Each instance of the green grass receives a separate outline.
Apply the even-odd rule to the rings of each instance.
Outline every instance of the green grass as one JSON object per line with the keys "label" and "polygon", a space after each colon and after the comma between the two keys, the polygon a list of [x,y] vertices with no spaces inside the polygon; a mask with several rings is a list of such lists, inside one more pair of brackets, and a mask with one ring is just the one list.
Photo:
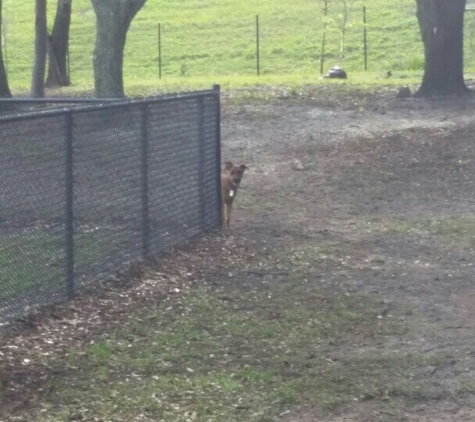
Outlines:
{"label": "green grass", "polygon": [[60,245],[61,241],[60,236],[52,234],[42,230],[37,230],[29,233],[25,232],[11,235],[4,235],[0,237],[0,300],[12,298],[31,289],[57,285],[64,280],[64,272],[60,266],[64,255]]}
{"label": "green grass", "polygon": [[[0,236],[0,300],[8,300],[30,292],[36,295],[40,292],[57,287],[66,289],[65,258],[65,244],[64,233],[38,228],[33,229],[26,229],[14,234]],[[114,243],[104,230],[95,232],[76,234],[75,239],[75,265],[78,277],[92,268],[101,268],[101,264],[118,258],[119,254],[130,249],[130,243],[123,235],[114,237]]]}
{"label": "green grass", "polygon": [[[429,375],[458,359],[455,352],[425,350],[411,346],[421,331],[429,334],[441,327],[428,322],[417,308],[392,306],[381,297],[341,285],[336,280],[332,270],[314,278],[309,271],[309,263],[339,261],[349,254],[345,246],[319,245],[309,242],[290,248],[278,248],[265,252],[258,248],[249,252],[259,251],[258,258],[246,257],[246,271],[239,275],[240,262],[231,270],[235,275],[229,279],[219,270],[214,288],[196,287],[147,307],[138,306],[119,324],[79,345],[51,355],[33,351],[28,358],[42,363],[50,375],[34,391],[33,406],[21,412],[27,420],[48,421],[89,420],[197,421],[264,422],[279,420],[279,415],[302,407],[315,409],[322,413],[338,411],[357,402],[374,402],[378,409],[392,410],[473,392],[473,381],[467,374],[458,385],[438,383]],[[456,236],[466,228],[473,231],[473,222],[454,221],[429,225],[442,236]],[[287,274],[266,280],[249,277],[253,270],[266,274],[266,269],[275,269],[276,263],[290,270]],[[408,234],[405,225],[393,225],[393,231]],[[402,339],[396,347],[388,345],[395,339]]]}
{"label": "green grass", "polygon": [[[292,83],[301,84],[301,80],[314,83],[318,76],[320,45],[322,33],[322,13],[320,1],[315,0],[281,1],[277,0],[245,1],[238,2],[231,0],[215,1],[179,0],[165,0],[158,2],[150,0],[135,18],[129,32],[124,65],[124,78],[129,92],[157,90],[172,90],[188,86],[193,87],[209,86],[214,82],[234,86],[261,83],[279,83],[283,75],[292,75]],[[381,76],[389,69],[393,70],[396,80],[403,74],[420,73],[423,65],[423,51],[416,19],[414,0],[373,0],[367,7],[368,20],[369,70],[374,73],[365,77],[373,83],[376,75]],[[22,92],[28,89],[31,77],[33,49],[33,3],[29,0],[6,0],[2,3],[7,47],[6,55],[10,83],[14,91]],[[75,90],[90,90],[93,85],[92,57],[95,37],[95,16],[89,0],[74,0],[71,33],[71,74]],[[345,55],[342,65],[350,71],[352,82],[356,73],[363,71],[362,12],[363,0],[355,0],[350,14]],[[327,39],[326,68],[339,62],[339,34],[337,26],[339,11],[335,8],[330,11]],[[475,62],[472,28],[475,21],[475,14],[467,14],[466,69],[474,68]],[[261,35],[261,78],[255,78],[255,14],[260,15]],[[157,57],[157,25],[162,23],[163,81],[158,80]],[[53,22],[56,2],[49,2],[49,27]]]}
{"label": "green grass", "polygon": [[469,247],[475,246],[475,218],[468,215],[461,215],[452,217],[429,219],[404,220],[400,219],[386,219],[376,222],[368,223],[367,227],[370,231],[381,232],[388,235],[397,236],[406,235],[423,238],[428,237],[434,237],[439,238],[445,243],[449,242]]}
{"label": "green grass", "polygon": [[[167,303],[155,310],[130,317],[126,325],[84,349],[70,351],[61,366],[75,369],[53,379],[35,420],[58,421],[89,414],[104,420],[131,420],[140,413],[144,420],[249,421],[261,422],[274,419],[278,414],[295,405],[308,404],[319,410],[331,410],[355,401],[381,399],[388,403],[416,400],[419,395],[429,397],[440,393],[424,379],[413,379],[411,374],[421,369],[443,366],[450,356],[443,354],[394,353],[370,348],[385,341],[386,336],[403,334],[407,327],[395,318],[377,318],[386,307],[381,300],[353,294],[329,294],[321,284],[301,280],[288,280],[265,288],[256,285],[254,289],[229,287],[223,292],[201,289],[192,291],[173,304]],[[358,351],[371,338],[364,355]]]}

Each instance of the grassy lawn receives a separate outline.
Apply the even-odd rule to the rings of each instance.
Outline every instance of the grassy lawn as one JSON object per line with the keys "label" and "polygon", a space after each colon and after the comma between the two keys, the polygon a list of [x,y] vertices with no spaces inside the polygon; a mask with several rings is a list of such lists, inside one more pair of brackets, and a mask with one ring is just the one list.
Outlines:
{"label": "grassy lawn", "polygon": [[405,219],[387,219],[383,221],[370,222],[365,224],[368,230],[372,230],[393,236],[408,235],[419,237],[431,237],[436,236],[441,242],[457,244],[467,247],[471,247],[475,246],[475,218],[470,215],[463,215],[458,217],[415,219],[417,220]]}
{"label": "grassy lawn", "polygon": [[16,234],[0,236],[0,300],[11,299],[22,293],[48,286],[52,287],[60,285],[64,279],[64,274],[62,266],[64,251],[62,247],[61,237],[56,233],[49,233],[44,230],[35,230],[28,233],[25,231]]}
{"label": "grassy lawn", "polygon": [[[42,386],[39,405],[30,416],[39,421],[100,420],[189,421],[274,421],[299,405],[311,406],[323,414],[357,403],[382,402],[389,415],[401,405],[438,398],[445,393],[444,387],[435,385],[424,375],[445,366],[455,357],[448,351],[400,351],[386,346],[393,338],[410,338],[410,325],[421,323],[419,314],[410,307],[389,310],[388,303],[380,297],[351,291],[326,282],[325,277],[308,276],[308,262],[337,261],[349,252],[336,248],[318,249],[310,242],[288,250],[274,250],[255,259],[252,247],[243,258],[252,260],[242,273],[231,264],[232,277],[214,288],[198,287],[186,289],[183,294],[154,305],[134,311],[117,327],[79,348],[71,348],[54,359],[29,354],[31,359],[43,362],[52,374]],[[271,267],[277,263],[291,272],[282,274]],[[224,255],[231,251],[223,246]]]}
{"label": "grassy lawn", "polygon": [[[443,354],[406,356],[402,354],[373,350],[361,355],[357,350],[371,338],[374,344],[382,343],[387,336],[401,334],[405,331],[404,316],[381,317],[386,313],[384,301],[347,293],[333,295],[318,282],[297,278],[271,284],[266,288],[230,287],[216,291],[202,289],[192,290],[176,302],[163,304],[156,309],[129,319],[126,325],[83,350],[71,350],[62,366],[77,369],[64,376],[57,377],[51,386],[51,393],[38,414],[38,420],[59,421],[92,415],[102,420],[133,420],[140,408],[145,420],[181,421],[186,420],[213,421],[270,421],[296,404],[311,403],[317,408],[327,411],[352,402],[383,398],[396,407],[398,400],[408,399],[426,386],[410,380],[409,374],[422,368],[441,365],[450,357]],[[336,347],[341,351],[341,355],[327,353]]]}
{"label": "grassy lawn", "polygon": [[[23,294],[41,295],[52,289],[62,289],[66,292],[65,265],[65,242],[64,233],[58,230],[34,229],[26,229],[14,234],[0,236],[0,301],[13,299]],[[75,266],[78,279],[83,273],[88,274],[88,278],[97,276],[97,272],[102,270],[105,264],[119,265],[122,254],[130,253],[131,246],[131,242],[124,233],[111,239],[111,234],[103,230],[98,232],[83,233],[75,235]]]}
{"label": "grassy lawn", "polygon": [[[299,0],[295,2],[285,2],[274,0],[236,2],[231,0],[206,2],[166,0],[161,2],[149,1],[133,22],[129,33],[124,66],[124,75],[128,86],[140,85],[161,86],[175,77],[173,84],[179,86],[198,83],[194,78],[202,78],[206,86],[230,77],[233,84],[246,83],[246,79],[255,75],[255,15],[259,14],[261,29],[261,81],[266,81],[268,76],[289,75],[314,80],[318,70],[323,21],[321,3],[314,0]],[[383,75],[390,68],[396,73],[422,70],[422,48],[412,0],[393,1],[387,0],[376,0],[366,5],[368,17],[369,70]],[[27,89],[30,83],[33,51],[33,6],[29,0],[5,0],[3,4],[6,45],[6,58],[10,83],[15,92]],[[95,35],[95,16],[89,0],[74,0],[71,33],[71,73],[74,87],[84,90],[93,87],[92,57]],[[357,0],[352,3],[348,24],[345,55],[341,64],[352,73],[363,70],[362,15],[363,0]],[[340,62],[340,39],[339,24],[342,11],[335,5],[329,12],[326,55],[326,68]],[[158,81],[157,23],[162,24],[163,82]],[[471,36],[467,36],[466,66],[473,66]],[[54,1],[49,3],[49,25],[52,26],[56,5]],[[470,14],[466,20],[473,20]]]}
{"label": "grassy lawn", "polygon": [[[299,87],[309,84],[320,84],[319,66],[323,20],[321,3],[314,0],[299,0],[291,3],[272,0],[235,2],[230,0],[203,3],[193,0],[168,0],[160,2],[149,1],[136,17],[129,31],[125,55],[124,76],[127,94],[132,96],[168,91],[180,91],[210,87],[215,82],[226,88],[236,88],[267,84]],[[341,11],[336,4],[330,9],[327,25],[325,69],[339,63],[349,71],[351,84],[357,85],[405,85],[420,82],[423,65],[423,50],[412,0],[375,0],[367,5],[368,53],[368,72],[364,72],[362,10],[365,0],[354,0],[349,14],[344,57],[340,61],[340,30]],[[3,14],[8,75],[14,94],[28,93],[31,78],[33,51],[33,5],[28,0],[4,0]],[[51,91],[47,95],[87,95],[93,92],[93,79],[92,59],[95,39],[95,17],[90,0],[74,0],[70,42],[72,87],[59,92]],[[468,73],[473,72],[475,65],[475,13],[466,13],[465,67]],[[261,76],[256,77],[255,40],[255,17],[258,13],[260,17]],[[158,79],[157,24],[162,24],[163,79]],[[56,9],[56,2],[49,2],[49,25],[51,29]],[[384,78],[388,69],[393,71],[393,79]]]}

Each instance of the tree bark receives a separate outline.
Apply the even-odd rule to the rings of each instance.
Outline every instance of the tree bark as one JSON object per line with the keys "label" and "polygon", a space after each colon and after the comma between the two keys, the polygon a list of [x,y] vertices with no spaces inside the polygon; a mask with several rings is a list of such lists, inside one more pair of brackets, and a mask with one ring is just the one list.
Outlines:
{"label": "tree bark", "polygon": [[[3,58],[3,51],[2,44],[0,41],[0,97],[12,97],[11,92],[9,88],[8,80],[6,71]],[[2,0],[0,0],[0,34],[2,34]]]}
{"label": "tree bark", "polygon": [[123,79],[123,58],[127,32],[134,17],[141,8],[145,4],[146,0],[91,0],[94,9],[96,14],[97,24],[97,34],[93,60],[94,64],[95,92],[96,97],[101,98],[116,98],[124,96]]}
{"label": "tree bark", "polygon": [[31,91],[30,95],[35,98],[44,97],[44,89],[45,71],[47,47],[47,0],[36,0],[35,15],[35,55]]}
{"label": "tree bark", "polygon": [[422,84],[416,95],[424,97],[452,95],[462,95],[469,92],[464,82],[463,69],[463,25],[466,0],[417,0],[417,16],[424,46],[425,58],[425,66]]}
{"label": "tree bark", "polygon": [[67,61],[72,4],[72,0],[58,0],[56,15],[51,36],[48,37],[48,58],[49,62],[48,71],[48,75],[46,81],[46,86],[70,86],[70,80],[68,72]]}

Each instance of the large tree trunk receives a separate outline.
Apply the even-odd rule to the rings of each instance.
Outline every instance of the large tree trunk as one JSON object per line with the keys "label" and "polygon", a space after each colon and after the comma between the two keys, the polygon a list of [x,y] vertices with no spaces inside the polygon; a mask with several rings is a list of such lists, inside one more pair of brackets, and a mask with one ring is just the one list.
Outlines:
{"label": "large tree trunk", "polygon": [[[3,53],[2,44],[0,41],[0,97],[11,97],[11,92],[9,88],[7,75],[5,67],[3,57]],[[2,34],[2,0],[0,0],[0,34]]]}
{"label": "large tree trunk", "polygon": [[48,60],[49,58],[48,75],[46,81],[46,86],[70,86],[70,80],[68,72],[67,61],[71,16],[72,0],[58,0],[57,9],[53,29],[50,37],[48,37]]}
{"label": "large tree trunk", "polygon": [[45,71],[47,47],[47,4],[47,0],[36,0],[35,21],[35,55],[31,91],[30,95],[35,98],[44,97],[44,87]]}
{"label": "large tree trunk", "polygon": [[425,70],[421,87],[416,95],[421,96],[452,95],[461,95],[468,92],[463,75],[463,25],[466,0],[417,0],[417,16],[424,45],[425,57]]}
{"label": "large tree trunk", "polygon": [[126,37],[131,21],[147,0],[91,0],[93,6],[96,14],[97,24],[97,31],[96,42],[93,61],[94,61],[95,95],[100,98],[110,97],[111,98],[124,96],[123,80],[123,59]]}

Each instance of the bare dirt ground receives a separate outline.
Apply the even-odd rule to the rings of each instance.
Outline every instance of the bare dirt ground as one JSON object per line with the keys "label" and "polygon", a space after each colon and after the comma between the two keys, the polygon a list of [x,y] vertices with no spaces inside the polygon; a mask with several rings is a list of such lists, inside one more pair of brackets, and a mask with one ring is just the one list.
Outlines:
{"label": "bare dirt ground", "polygon": [[329,282],[342,288],[382,295],[387,301],[389,309],[412,307],[420,317],[421,323],[412,327],[406,338],[395,336],[377,347],[403,354],[419,351],[430,352],[436,350],[455,354],[451,364],[428,375],[431,383],[445,386],[451,394],[422,399],[410,409],[404,408],[385,411],[373,403],[354,405],[339,417],[321,419],[315,410],[305,409],[290,413],[286,421],[348,421],[475,421],[475,400],[473,390],[475,375],[475,293],[473,286],[475,261],[473,215],[475,204],[475,120],[473,114],[474,100],[445,100],[441,101],[397,100],[392,93],[354,96],[339,101],[332,99],[329,104],[316,93],[303,101],[288,99],[276,104],[243,105],[226,109],[224,120],[225,157],[243,160],[251,169],[246,178],[236,214],[235,231],[261,237],[278,239],[281,247],[307,242],[340,249],[330,266]]}
{"label": "bare dirt ground", "polygon": [[[355,346],[357,354],[369,352],[402,356],[443,354],[445,359],[407,375],[416,387],[408,398],[388,402],[384,396],[355,399],[355,403],[326,414],[311,405],[290,408],[278,419],[287,422],[458,422],[475,420],[475,291],[473,285],[475,270],[475,136],[474,99],[429,101],[396,99],[393,92],[336,94],[321,89],[297,94],[284,91],[265,92],[248,101],[223,100],[223,160],[232,160],[249,166],[236,202],[232,231],[226,236],[200,243],[200,253],[193,260],[193,246],[175,259],[192,267],[178,273],[186,281],[206,272],[218,287],[227,274],[228,257],[218,256],[223,243],[236,241],[242,254],[246,244],[264,248],[276,259],[286,253],[305,252],[306,273],[334,291],[355,292],[383,298],[386,307],[380,318],[408,315],[406,329],[372,343],[370,338]],[[51,356],[59,350],[82,344],[121,323],[129,311],[174,294],[175,284],[163,282],[161,290],[148,291],[146,282],[124,294],[116,290],[103,296],[82,299],[42,317],[47,319],[28,321],[30,328],[16,326],[2,334],[0,352],[1,391],[9,390],[9,409],[23,421],[20,408],[36,401],[32,389],[40,388],[44,371],[27,369],[28,349],[38,349]],[[159,279],[174,265],[172,256],[149,279]],[[259,283],[262,278],[249,276],[247,283]],[[335,347],[333,354],[338,357],[346,352]],[[121,305],[111,311],[113,300]],[[61,342],[51,341],[55,335]]]}

